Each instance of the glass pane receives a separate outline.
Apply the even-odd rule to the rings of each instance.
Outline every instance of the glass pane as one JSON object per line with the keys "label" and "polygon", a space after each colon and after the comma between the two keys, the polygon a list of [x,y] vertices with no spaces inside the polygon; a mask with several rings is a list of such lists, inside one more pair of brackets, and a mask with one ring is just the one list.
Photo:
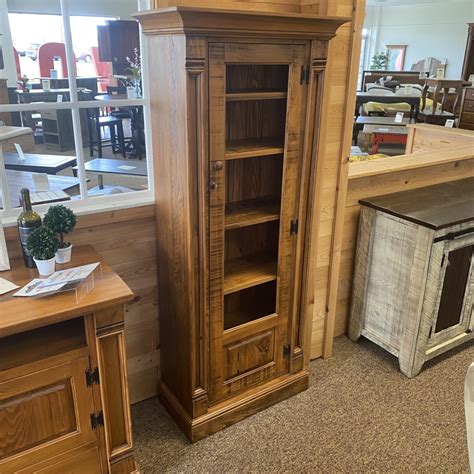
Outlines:
{"label": "glass pane", "polygon": [[75,177],[76,156],[71,111],[64,109],[54,109],[35,112],[15,112],[9,114],[13,125],[24,125],[15,129],[19,135],[2,142],[11,206],[16,207],[20,206],[20,189],[24,187],[29,188],[34,203],[43,203],[57,201],[64,201],[80,198],[79,179]]}
{"label": "glass pane", "polygon": [[89,179],[88,188],[88,193],[90,197],[144,190],[148,188],[144,127],[143,106],[108,107],[99,97],[97,101],[98,108],[92,108],[80,109],[85,124],[83,128],[85,137],[84,142],[84,152],[86,163],[86,171]]}
{"label": "glass pane", "polygon": [[68,88],[68,72],[59,1],[51,1],[46,8],[38,2],[37,6],[32,5],[24,6],[17,2],[13,4],[14,10],[10,10],[8,17],[9,27],[3,39],[4,43],[4,53],[7,57],[9,85],[18,87],[10,97],[10,103],[52,102],[70,100]]}
{"label": "glass pane", "polygon": [[99,9],[107,15],[97,16],[83,16],[74,14],[75,8],[70,16],[71,32],[76,63],[76,71],[79,84],[84,87],[105,95],[126,95],[128,86],[128,98],[141,98],[141,67],[139,23],[132,18],[132,14],[137,11],[137,1],[129,0],[118,5],[114,2],[109,2],[109,6]]}

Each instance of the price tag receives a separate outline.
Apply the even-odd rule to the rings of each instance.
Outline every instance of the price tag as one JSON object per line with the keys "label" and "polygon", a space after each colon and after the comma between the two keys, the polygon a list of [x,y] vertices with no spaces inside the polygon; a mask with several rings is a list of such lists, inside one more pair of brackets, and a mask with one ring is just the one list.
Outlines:
{"label": "price tag", "polygon": [[25,161],[26,159],[25,155],[20,144],[16,143],[14,143],[15,148],[19,156],[19,161]]}
{"label": "price tag", "polygon": [[48,178],[48,175],[44,173],[32,173],[31,175],[33,179],[35,187],[35,191],[37,192],[44,191],[50,191],[50,186]]}
{"label": "price tag", "polygon": [[445,127],[449,128],[453,128],[454,124],[454,119],[447,119],[445,123]]}
{"label": "price tag", "polygon": [[402,123],[403,121],[404,113],[402,112],[398,112],[395,117],[394,122],[397,123]]}
{"label": "price tag", "polygon": [[57,97],[57,102],[59,103],[63,102],[63,98],[62,94],[58,94]]}

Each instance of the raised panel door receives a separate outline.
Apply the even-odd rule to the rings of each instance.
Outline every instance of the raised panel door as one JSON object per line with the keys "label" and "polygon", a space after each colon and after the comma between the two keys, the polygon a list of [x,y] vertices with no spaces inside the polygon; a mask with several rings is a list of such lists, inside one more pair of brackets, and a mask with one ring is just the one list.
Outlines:
{"label": "raised panel door", "polygon": [[2,434],[0,438],[0,472],[13,472],[50,458],[81,445],[97,441],[96,434],[92,429],[90,416],[94,411],[92,394],[85,381],[85,372],[89,365],[89,359],[84,357],[64,364],[0,383],[0,423]]}
{"label": "raised panel door", "polygon": [[221,42],[209,44],[210,156],[210,237],[209,244],[210,266],[210,402],[215,402],[289,372],[289,362],[294,284],[300,276],[295,273],[295,253],[298,238],[297,223],[303,149],[306,85],[300,78],[308,58],[308,49],[302,44],[246,44]]}

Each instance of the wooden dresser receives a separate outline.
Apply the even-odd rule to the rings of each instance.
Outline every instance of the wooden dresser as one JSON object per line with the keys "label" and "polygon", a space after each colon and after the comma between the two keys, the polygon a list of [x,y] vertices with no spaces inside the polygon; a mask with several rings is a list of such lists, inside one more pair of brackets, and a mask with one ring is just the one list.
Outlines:
{"label": "wooden dresser", "polygon": [[473,256],[474,242],[474,177],[461,180],[362,200],[354,278],[349,336],[355,341],[364,336],[398,357],[401,371],[410,378],[419,374],[424,362],[473,338],[474,319],[472,302],[474,287]]}
{"label": "wooden dresser", "polygon": [[463,89],[461,104],[459,123],[459,128],[474,130],[474,87],[467,87]]}
{"label": "wooden dresser", "polygon": [[[124,327],[123,304],[133,299],[133,293],[106,263],[102,262],[102,278],[96,278],[94,289],[77,304],[75,298],[70,292],[37,299],[12,297],[12,292],[0,297],[0,472],[83,473],[127,473],[136,471],[132,448],[131,424],[127,384],[123,333]],[[12,271],[2,272],[0,276],[22,286],[37,276],[36,269],[26,269],[21,260],[12,260]],[[74,266],[101,261],[90,246],[74,248],[72,263],[60,267]]]}

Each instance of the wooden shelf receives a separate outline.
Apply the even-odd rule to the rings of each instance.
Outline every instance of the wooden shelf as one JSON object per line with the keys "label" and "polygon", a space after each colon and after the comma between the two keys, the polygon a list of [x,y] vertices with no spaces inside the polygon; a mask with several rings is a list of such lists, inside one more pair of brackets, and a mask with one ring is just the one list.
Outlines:
{"label": "wooden shelf", "polygon": [[267,255],[257,255],[249,257],[239,258],[227,261],[224,266],[224,295],[232,293],[271,281],[276,280],[277,276],[277,262],[274,257]]}
{"label": "wooden shelf", "polygon": [[285,91],[251,90],[247,91],[241,91],[231,92],[226,94],[226,101],[245,101],[262,100],[287,99],[287,92]]}
{"label": "wooden shelf", "polygon": [[280,218],[280,202],[276,199],[251,199],[253,200],[248,200],[229,203],[226,206],[225,217],[225,229],[227,230],[249,226],[277,220]]}
{"label": "wooden shelf", "polygon": [[280,140],[274,139],[246,139],[244,140],[237,140],[228,142],[226,148],[225,159],[228,160],[239,159],[253,157],[276,155],[284,152],[284,147]]}

